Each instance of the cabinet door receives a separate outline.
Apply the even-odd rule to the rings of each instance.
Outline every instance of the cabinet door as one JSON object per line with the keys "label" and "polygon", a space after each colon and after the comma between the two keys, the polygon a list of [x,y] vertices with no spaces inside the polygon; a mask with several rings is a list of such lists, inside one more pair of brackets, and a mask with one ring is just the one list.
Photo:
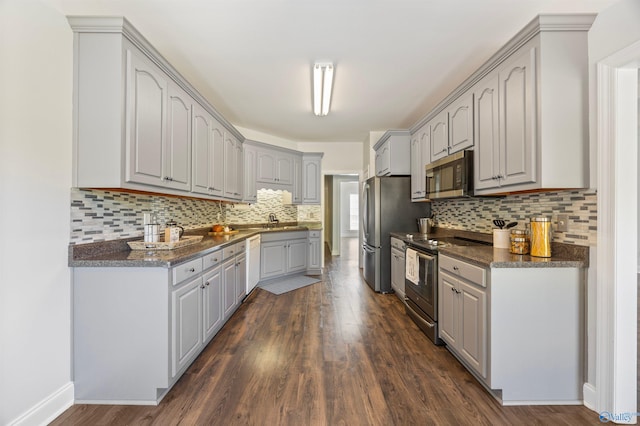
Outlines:
{"label": "cabinet door", "polygon": [[175,189],[189,191],[191,188],[191,159],[192,137],[192,122],[191,118],[192,106],[191,97],[174,83],[170,83],[168,87],[168,121],[167,140],[165,146],[165,177],[164,186]]}
{"label": "cabinet door", "polygon": [[166,77],[155,65],[135,54],[131,50],[127,50],[127,73],[126,84],[127,88],[125,122],[126,120],[128,154],[126,180],[132,182],[162,186],[165,176],[164,172],[165,159],[163,158],[167,127],[166,112],[168,83]]}
{"label": "cabinet door", "polygon": [[321,269],[321,240],[318,238],[310,238],[308,246],[309,247],[308,258],[308,269]]}
{"label": "cabinet door", "polygon": [[508,185],[535,182],[536,178],[536,79],[535,71],[536,49],[532,48],[527,50],[500,68],[498,73],[500,102],[500,151],[502,155],[499,175],[502,185]]}
{"label": "cabinet door", "polygon": [[454,347],[457,345],[458,327],[458,316],[456,286],[459,281],[440,270],[439,277],[439,304],[438,321],[440,326],[439,335],[446,343]]}
{"label": "cabinet door", "polygon": [[274,153],[270,151],[259,150],[257,153],[257,182],[270,183],[276,182],[276,158]]}
{"label": "cabinet door", "polygon": [[243,174],[244,167],[243,144],[240,140],[236,140],[236,166],[234,167],[235,171],[236,183],[236,189],[234,199],[240,201],[243,197],[243,181],[244,183]]}
{"label": "cabinet door", "polygon": [[236,303],[240,304],[244,298],[246,294],[247,268],[246,255],[242,254],[237,256],[236,261],[236,278],[235,287]]}
{"label": "cabinet door", "polygon": [[498,75],[495,74],[481,83],[475,91],[474,123],[475,127],[474,180],[476,190],[496,187],[500,184],[497,178],[500,168],[499,117]]}
{"label": "cabinet door", "polygon": [[391,250],[391,286],[399,295],[404,296],[405,292],[404,288],[405,278],[405,258],[403,253],[399,250]]}
{"label": "cabinet door", "polygon": [[473,93],[469,93],[454,102],[448,109],[449,125],[449,154],[451,154],[474,146],[473,127]]}
{"label": "cabinet door", "polygon": [[192,142],[192,147],[193,155],[192,164],[193,180],[192,191],[203,194],[210,194],[210,176],[212,164],[212,147],[211,143],[212,131],[212,118],[208,112],[195,103],[193,107]]}
{"label": "cabinet door", "polygon": [[307,239],[295,239],[297,240],[292,240],[287,243],[287,273],[303,271],[307,269]]}
{"label": "cabinet door", "polygon": [[390,163],[391,161],[390,146],[388,141],[381,146],[376,150],[375,154],[376,176],[382,176],[390,174]]}
{"label": "cabinet door", "polygon": [[201,300],[202,294],[201,288],[202,284],[202,279],[200,276],[172,293],[173,322],[172,343],[172,378],[184,367],[189,364],[191,360],[199,351],[202,343],[201,336],[202,313],[201,308],[202,304]]}
{"label": "cabinet door", "polygon": [[286,154],[279,154],[276,158],[276,180],[278,184],[293,185],[293,156]]}
{"label": "cabinet door", "polygon": [[457,288],[460,293],[456,294],[459,301],[459,331],[458,352],[469,364],[478,373],[483,377],[486,377],[486,296],[484,291],[477,288],[464,282],[459,282]]}
{"label": "cabinet door", "polygon": [[236,193],[238,192],[237,187],[236,161],[237,157],[236,145],[237,141],[232,135],[225,131],[224,144],[224,196],[228,198],[234,198]]}
{"label": "cabinet door", "polygon": [[211,145],[210,170],[209,180],[210,184],[209,193],[214,196],[220,197],[224,196],[225,161],[224,154],[224,129],[220,123],[216,120],[212,119]]}
{"label": "cabinet door", "polygon": [[422,146],[419,133],[416,133],[411,139],[410,149],[411,169],[411,196],[412,200],[417,200],[424,199],[425,193],[425,174],[424,165],[422,159],[423,159]]}
{"label": "cabinet door", "polygon": [[261,279],[270,278],[286,274],[286,268],[285,264],[286,260],[286,242],[280,241],[275,242],[269,242],[261,244],[260,269],[260,275]]}
{"label": "cabinet door", "polygon": [[431,162],[444,157],[448,156],[448,120],[447,111],[445,110],[439,114],[429,123],[431,128]]}
{"label": "cabinet door", "polygon": [[232,257],[223,263],[222,267],[223,281],[223,302],[224,318],[226,319],[230,317],[236,306],[236,295],[235,291],[236,275],[236,266],[235,257]]}
{"label": "cabinet door", "polygon": [[247,202],[257,202],[256,170],[256,157],[257,153],[255,148],[251,146],[244,146],[243,153],[244,164],[243,177],[243,200]]}
{"label": "cabinet door", "polygon": [[293,181],[292,198],[293,204],[298,204],[302,203],[303,199],[302,189],[303,185],[303,173],[302,168],[303,166],[301,157],[296,155],[297,156],[293,156]]}
{"label": "cabinet door", "polygon": [[203,282],[204,286],[203,293],[203,342],[209,341],[221,327],[223,319],[222,302],[222,278],[221,267],[219,265],[203,276]]}
{"label": "cabinet door", "polygon": [[306,204],[321,204],[321,158],[303,158],[303,202]]}

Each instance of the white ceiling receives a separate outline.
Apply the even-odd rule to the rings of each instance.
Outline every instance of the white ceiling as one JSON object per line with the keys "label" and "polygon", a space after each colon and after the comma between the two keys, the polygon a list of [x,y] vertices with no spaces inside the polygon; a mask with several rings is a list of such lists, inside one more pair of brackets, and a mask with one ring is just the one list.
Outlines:
{"label": "white ceiling", "polygon": [[[598,12],[618,0],[49,0],[66,15],[124,15],[232,124],[298,142],[363,141],[369,132],[410,127],[423,116],[539,13]],[[331,61],[336,65],[331,111],[327,117],[315,117],[312,112],[312,65],[316,60]]]}

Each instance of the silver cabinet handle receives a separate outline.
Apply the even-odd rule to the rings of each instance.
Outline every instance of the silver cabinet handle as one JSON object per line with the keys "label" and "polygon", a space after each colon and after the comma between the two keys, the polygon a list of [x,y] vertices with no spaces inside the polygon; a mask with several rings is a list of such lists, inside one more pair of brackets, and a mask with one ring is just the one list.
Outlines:
{"label": "silver cabinet handle", "polygon": [[210,284],[210,282],[208,281],[204,283],[206,284],[204,285],[209,286]]}
{"label": "silver cabinet handle", "polygon": [[200,288],[203,289],[206,287],[203,285],[201,285]]}
{"label": "silver cabinet handle", "polygon": [[454,266],[453,269],[453,270],[458,271],[459,269],[459,267],[458,266]]}
{"label": "silver cabinet handle", "polygon": [[192,273],[195,272],[195,268],[191,268],[186,271]]}

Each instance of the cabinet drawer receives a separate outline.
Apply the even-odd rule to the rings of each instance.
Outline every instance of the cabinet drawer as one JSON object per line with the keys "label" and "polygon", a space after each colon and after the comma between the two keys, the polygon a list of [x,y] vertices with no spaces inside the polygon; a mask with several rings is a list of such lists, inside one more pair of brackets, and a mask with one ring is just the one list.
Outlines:
{"label": "cabinet drawer", "polygon": [[235,244],[236,248],[236,254],[239,254],[245,252],[246,248],[246,240],[244,240]]}
{"label": "cabinet drawer", "polygon": [[439,255],[439,268],[461,278],[463,278],[479,286],[486,287],[486,273],[485,269],[478,266],[472,265],[461,260],[448,257],[443,255]]}
{"label": "cabinet drawer", "polygon": [[401,240],[397,238],[391,237],[391,247],[404,252],[405,248],[406,248],[405,243]]}
{"label": "cabinet drawer", "polygon": [[225,260],[236,255],[239,251],[238,245],[234,244],[223,248],[223,260]]}
{"label": "cabinet drawer", "polygon": [[203,266],[203,270],[206,270],[219,264],[222,260],[223,253],[219,250],[218,250],[214,252],[203,256],[202,260]]}
{"label": "cabinet drawer", "polygon": [[197,259],[193,260],[177,266],[173,268],[173,285],[176,285],[189,278],[196,276],[202,272],[202,257]]}
{"label": "cabinet drawer", "polygon": [[318,230],[311,230],[313,231],[309,231],[309,238],[320,238],[320,231]]}

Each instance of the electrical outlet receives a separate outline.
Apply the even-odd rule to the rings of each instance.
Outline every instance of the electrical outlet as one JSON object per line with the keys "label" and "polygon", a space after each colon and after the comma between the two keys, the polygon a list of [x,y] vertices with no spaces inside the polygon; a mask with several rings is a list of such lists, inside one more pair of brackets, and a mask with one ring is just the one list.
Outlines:
{"label": "electrical outlet", "polygon": [[566,232],[568,231],[568,227],[569,217],[567,214],[559,214],[557,218],[557,226],[556,230],[560,232]]}

